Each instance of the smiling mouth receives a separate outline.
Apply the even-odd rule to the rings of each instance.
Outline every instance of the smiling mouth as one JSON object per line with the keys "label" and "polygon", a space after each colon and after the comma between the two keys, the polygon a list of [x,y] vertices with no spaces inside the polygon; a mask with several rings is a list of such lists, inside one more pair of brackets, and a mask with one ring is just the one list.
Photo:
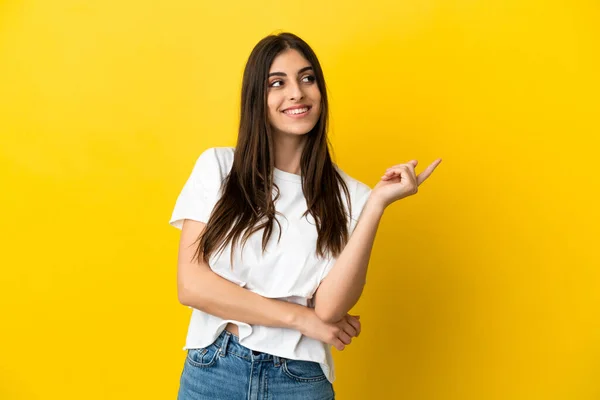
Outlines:
{"label": "smiling mouth", "polygon": [[282,111],[283,113],[287,115],[294,116],[298,115],[298,116],[307,114],[311,108],[312,107],[303,107],[305,108],[300,108]]}

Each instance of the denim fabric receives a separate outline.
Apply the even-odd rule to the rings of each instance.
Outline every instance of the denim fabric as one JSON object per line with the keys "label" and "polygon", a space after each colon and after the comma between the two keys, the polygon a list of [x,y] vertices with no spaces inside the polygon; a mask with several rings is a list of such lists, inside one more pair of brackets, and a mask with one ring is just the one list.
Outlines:
{"label": "denim fabric", "polygon": [[327,379],[318,363],[309,361],[293,360],[251,350],[239,343],[238,337],[224,330],[214,342],[205,348],[188,349],[180,381],[177,400],[324,400],[336,399],[333,386]]}

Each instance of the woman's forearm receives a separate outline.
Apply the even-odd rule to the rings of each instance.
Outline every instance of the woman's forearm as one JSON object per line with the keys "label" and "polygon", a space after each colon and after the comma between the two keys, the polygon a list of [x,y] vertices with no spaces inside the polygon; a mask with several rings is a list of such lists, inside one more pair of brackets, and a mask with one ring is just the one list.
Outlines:
{"label": "woman's forearm", "polygon": [[223,319],[229,319],[247,323],[253,325],[290,328],[300,330],[301,319],[304,312],[315,311],[304,306],[277,299],[267,298],[243,288],[232,282],[218,275],[209,269],[195,268],[190,268],[186,274],[186,288],[184,293],[180,295],[180,303],[205,312]]}
{"label": "woman's forearm", "polygon": [[377,199],[371,197],[367,201],[357,224],[348,242],[326,277],[321,283],[315,294],[315,312],[322,320],[330,322],[338,320],[342,317],[354,306],[361,296],[366,280],[367,269],[376,233],[385,208]]}

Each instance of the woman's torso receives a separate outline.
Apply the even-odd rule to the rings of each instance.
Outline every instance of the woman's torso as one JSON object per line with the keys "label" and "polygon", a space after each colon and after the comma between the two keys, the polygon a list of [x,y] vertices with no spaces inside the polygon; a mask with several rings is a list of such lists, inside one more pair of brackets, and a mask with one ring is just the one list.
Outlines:
{"label": "woman's torso", "polygon": [[[315,222],[311,215],[303,215],[307,207],[306,200],[303,195],[301,177],[276,169],[273,174],[280,191],[280,196],[275,204],[280,224],[275,224],[273,233],[267,244],[266,252],[262,252],[262,232],[256,232],[248,238],[248,243],[242,250],[238,243],[233,254],[233,268],[230,262],[231,242],[218,254],[211,257],[209,264],[213,272],[234,283],[264,297],[283,300],[310,307],[311,299],[320,283],[332,266],[335,260],[329,257],[322,258],[315,255],[317,236]],[[224,320],[194,308],[184,349],[204,347],[213,342],[223,329],[237,336],[242,344],[251,349],[291,359],[318,361],[331,381],[334,377],[330,346],[290,329],[247,324],[240,321]],[[205,212],[195,215],[206,219],[221,195],[221,183],[230,170],[234,153],[234,148],[213,148],[205,152],[196,164],[194,171],[176,205],[171,221],[174,226],[180,226],[181,218],[187,218],[198,202],[205,205]],[[353,217],[348,223],[351,232],[370,191],[369,187],[345,175],[351,193]]]}

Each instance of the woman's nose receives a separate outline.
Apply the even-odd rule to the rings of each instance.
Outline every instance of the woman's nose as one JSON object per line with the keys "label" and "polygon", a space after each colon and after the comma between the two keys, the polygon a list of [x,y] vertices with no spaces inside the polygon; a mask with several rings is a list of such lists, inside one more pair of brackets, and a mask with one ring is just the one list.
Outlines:
{"label": "woman's nose", "polygon": [[289,95],[290,99],[295,99],[295,100],[303,98],[303,94],[302,90],[299,85],[295,84],[294,84],[287,86],[290,88]]}

